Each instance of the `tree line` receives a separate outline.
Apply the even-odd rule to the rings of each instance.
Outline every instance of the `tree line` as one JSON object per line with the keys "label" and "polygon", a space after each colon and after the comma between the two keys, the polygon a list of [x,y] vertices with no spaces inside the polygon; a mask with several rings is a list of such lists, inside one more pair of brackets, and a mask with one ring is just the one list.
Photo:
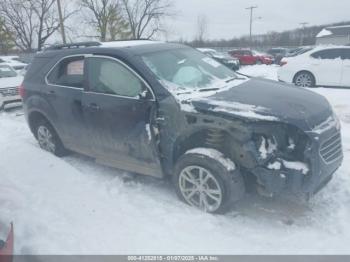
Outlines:
{"label": "tree line", "polygon": [[61,21],[58,10],[57,0],[0,0],[0,52],[5,54],[15,47],[24,52],[32,52],[35,50],[42,50],[45,46],[47,42],[60,28],[60,21],[65,25],[65,31],[70,42],[74,39],[81,37],[85,38],[98,39],[101,41],[111,41],[121,39],[149,39],[153,37],[158,33],[164,31],[162,21],[165,17],[172,16],[172,0],[76,0],[73,2],[64,1],[61,14]]}
{"label": "tree line", "polygon": [[[274,47],[292,47],[306,45],[315,45],[316,37],[319,32],[325,27],[336,26],[349,25],[350,21],[344,22],[329,24],[313,26],[280,32],[271,31],[266,34],[256,35],[252,37],[252,43],[250,40],[249,36],[245,36],[233,38],[228,40],[223,39],[221,40],[205,40],[202,33],[192,41],[181,41],[184,43],[194,47],[216,47],[220,48],[229,47],[239,47],[237,48],[250,47],[256,49],[264,49]],[[199,20],[197,32],[202,32],[201,28],[207,28],[206,22],[200,21]]]}

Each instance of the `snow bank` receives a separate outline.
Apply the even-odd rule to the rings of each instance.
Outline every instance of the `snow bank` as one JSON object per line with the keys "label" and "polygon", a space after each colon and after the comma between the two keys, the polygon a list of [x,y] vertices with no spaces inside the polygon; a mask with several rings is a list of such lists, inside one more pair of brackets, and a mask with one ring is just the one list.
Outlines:
{"label": "snow bank", "polygon": [[[345,157],[343,166],[336,172],[333,180],[308,203],[281,198],[268,200],[254,196],[248,196],[238,204],[233,212],[223,216],[205,214],[178,201],[170,183],[147,177],[132,176],[128,173],[98,165],[88,158],[76,154],[60,159],[40,150],[27,127],[23,116],[16,116],[16,112],[0,114],[0,221],[6,225],[13,220],[15,227],[15,254],[208,254],[349,254],[350,230],[350,137],[350,90],[318,88],[313,90],[326,96],[333,106],[341,122]],[[273,75],[275,67],[265,67],[265,75]]]}

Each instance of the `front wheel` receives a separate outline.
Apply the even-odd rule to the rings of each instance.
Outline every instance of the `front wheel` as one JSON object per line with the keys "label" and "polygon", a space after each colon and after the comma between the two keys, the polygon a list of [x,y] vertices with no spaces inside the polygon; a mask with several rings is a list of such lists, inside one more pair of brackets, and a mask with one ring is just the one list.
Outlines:
{"label": "front wheel", "polygon": [[[245,190],[243,179],[238,170],[234,168],[234,164],[219,152],[212,149],[208,149],[215,154],[192,153],[188,153],[182,156],[178,161],[175,168],[174,182],[177,194],[181,200],[190,205],[209,213],[225,213],[231,209],[233,205],[233,203],[241,199],[244,194]],[[233,165],[227,165],[227,163],[232,163]]]}
{"label": "front wheel", "polygon": [[45,120],[43,119],[37,123],[35,131],[36,133],[36,137],[41,148],[57,156],[62,156],[66,155],[67,152],[53,127]]}
{"label": "front wheel", "polygon": [[307,72],[300,72],[294,77],[294,81],[293,81],[296,86],[303,87],[314,87],[315,85],[315,79],[313,75],[311,73]]}

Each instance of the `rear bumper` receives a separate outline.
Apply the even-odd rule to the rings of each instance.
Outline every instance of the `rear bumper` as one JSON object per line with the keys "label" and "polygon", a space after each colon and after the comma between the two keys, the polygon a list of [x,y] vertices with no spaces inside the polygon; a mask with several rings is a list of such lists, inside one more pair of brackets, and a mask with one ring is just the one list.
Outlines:
{"label": "rear bumper", "polygon": [[[265,192],[270,195],[274,195],[284,193],[291,193],[295,195],[300,195],[310,197],[318,192],[327,185],[332,178],[337,169],[340,167],[343,159],[343,155],[341,147],[341,137],[340,139],[340,152],[339,150],[339,146],[332,148],[333,138],[338,133],[340,138],[340,131],[335,128],[321,134],[309,133],[312,143],[310,147],[306,151],[308,162],[304,164],[308,166],[308,171],[307,173],[297,170],[288,169],[272,170],[267,167],[257,167],[252,172],[257,178],[259,186],[262,186]],[[322,155],[321,153],[325,149],[329,151]]]}
{"label": "rear bumper", "polygon": [[15,102],[19,102],[21,101],[21,97],[19,95],[15,95],[5,96],[1,94],[0,95],[0,107],[7,104]]}

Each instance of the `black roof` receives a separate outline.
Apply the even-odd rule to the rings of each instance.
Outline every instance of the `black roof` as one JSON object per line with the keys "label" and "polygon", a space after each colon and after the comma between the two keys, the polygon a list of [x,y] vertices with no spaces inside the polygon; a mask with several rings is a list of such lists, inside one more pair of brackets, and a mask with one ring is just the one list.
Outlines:
{"label": "black roof", "polygon": [[180,44],[176,44],[170,43],[153,41],[137,40],[133,40],[129,41],[119,41],[100,43],[102,42],[81,42],[68,44],[54,45],[49,47],[45,49],[38,55],[43,57],[52,56],[62,53],[67,54],[82,54],[88,52],[94,53],[98,52],[102,50],[109,50],[111,49],[123,51],[124,53],[137,54],[141,54],[150,53],[158,51],[174,49],[181,48],[185,48],[186,46]]}

